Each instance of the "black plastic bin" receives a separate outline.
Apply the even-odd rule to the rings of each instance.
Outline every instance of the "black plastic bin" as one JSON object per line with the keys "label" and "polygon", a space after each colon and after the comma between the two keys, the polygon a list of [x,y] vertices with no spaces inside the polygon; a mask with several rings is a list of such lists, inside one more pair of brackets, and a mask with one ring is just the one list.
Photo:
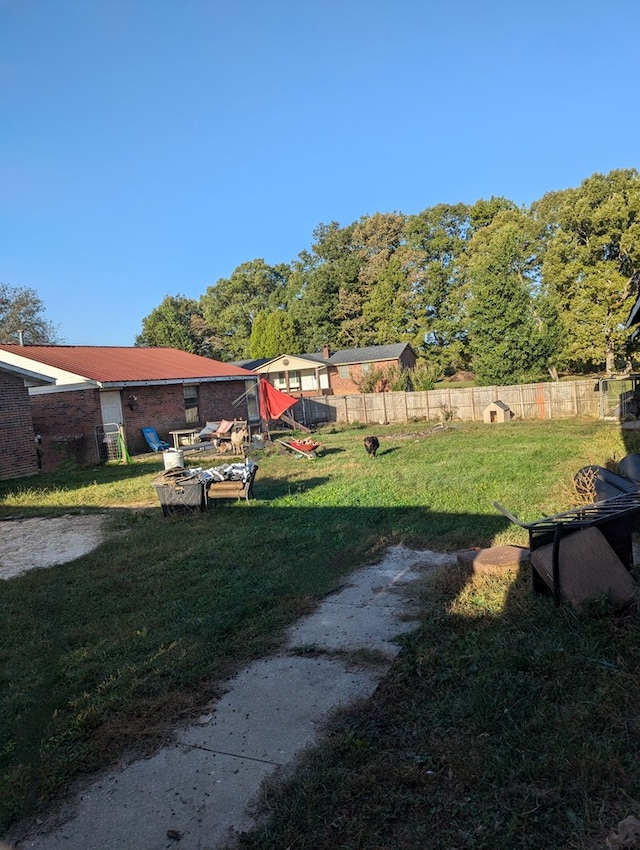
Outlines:
{"label": "black plastic bin", "polygon": [[205,484],[197,479],[189,480],[176,480],[170,483],[153,483],[159,498],[163,513],[166,516],[173,512],[182,511],[193,511],[197,510],[204,511],[207,504]]}

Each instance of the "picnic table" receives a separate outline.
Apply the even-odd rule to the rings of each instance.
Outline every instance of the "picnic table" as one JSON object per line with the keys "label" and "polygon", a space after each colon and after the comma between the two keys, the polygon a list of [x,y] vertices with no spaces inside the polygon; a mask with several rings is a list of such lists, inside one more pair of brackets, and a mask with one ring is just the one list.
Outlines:
{"label": "picnic table", "polygon": [[[178,449],[185,445],[193,445],[200,441],[197,438],[200,428],[190,428],[186,429],[182,429],[174,430],[169,432],[173,440],[174,448]],[[186,441],[183,444],[182,440]]]}

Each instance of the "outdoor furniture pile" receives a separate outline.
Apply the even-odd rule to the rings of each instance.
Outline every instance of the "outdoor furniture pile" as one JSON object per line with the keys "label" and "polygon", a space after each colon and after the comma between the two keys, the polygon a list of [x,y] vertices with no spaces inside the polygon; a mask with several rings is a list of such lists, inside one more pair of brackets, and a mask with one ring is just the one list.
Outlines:
{"label": "outdoor furniture pile", "polygon": [[[577,492],[584,493],[587,486],[593,495],[604,497],[561,513],[528,522],[520,520],[496,501],[493,506],[515,524],[528,530],[533,589],[538,592],[552,591],[556,602],[564,598],[577,605],[605,594],[617,605],[627,605],[635,596],[635,583],[631,574],[633,567],[633,534],[635,522],[640,514],[640,481],[634,481],[602,467],[584,467],[574,477]],[[635,468],[635,464],[629,455],[618,467],[626,470]]]}
{"label": "outdoor furniture pile", "polygon": [[258,467],[254,462],[248,460],[244,463],[225,464],[207,469],[197,468],[189,469],[178,467],[158,473],[153,480],[153,485],[159,498],[163,513],[165,517],[174,512],[206,510],[210,500],[225,499],[240,499],[244,497],[247,502],[253,497],[253,486]]}
{"label": "outdoor furniture pile", "polygon": [[186,469],[182,467],[175,467],[168,470],[164,470],[156,475],[152,483],[157,493],[162,509],[163,515],[167,516],[173,512],[194,511],[204,511],[207,507],[205,486],[199,469]]}
{"label": "outdoor furniture pile", "polygon": [[207,483],[207,498],[210,500],[234,498],[239,499],[244,497],[247,502],[253,497],[253,486],[258,467],[256,463],[249,460],[245,463],[224,464],[206,471],[210,476]]}
{"label": "outdoor furniture pile", "polygon": [[207,421],[197,435],[200,442],[213,443],[218,453],[230,453],[238,455],[244,455],[250,443],[250,431],[246,420],[229,420],[223,419],[219,421]]}

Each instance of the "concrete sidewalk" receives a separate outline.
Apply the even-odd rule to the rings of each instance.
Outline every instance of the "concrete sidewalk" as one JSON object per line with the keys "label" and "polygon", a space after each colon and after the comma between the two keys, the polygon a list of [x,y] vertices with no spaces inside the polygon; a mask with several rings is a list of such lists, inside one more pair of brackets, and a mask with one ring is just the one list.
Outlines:
{"label": "concrete sidewalk", "polygon": [[[349,577],[342,590],[325,598],[317,610],[291,627],[281,654],[252,664],[226,683],[226,695],[212,703],[196,725],[175,732],[175,740],[151,758],[130,763],[95,780],[60,813],[55,823],[45,824],[13,846],[22,850],[197,850],[219,850],[255,823],[252,813],[262,782],[289,764],[310,744],[315,743],[330,712],[356,699],[370,696],[398,651],[394,637],[415,627],[407,585],[433,566],[455,563],[457,556],[393,547],[381,563],[363,568]],[[380,664],[360,664],[348,655],[359,650],[378,651]]]}

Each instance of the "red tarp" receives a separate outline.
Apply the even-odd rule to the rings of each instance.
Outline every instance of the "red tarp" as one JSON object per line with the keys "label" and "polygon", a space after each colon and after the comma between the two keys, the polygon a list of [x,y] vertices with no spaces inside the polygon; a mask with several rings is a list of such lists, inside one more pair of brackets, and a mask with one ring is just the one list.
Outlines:
{"label": "red tarp", "polygon": [[277,420],[284,412],[295,404],[297,400],[273,387],[266,379],[261,378],[259,382],[259,386],[258,390],[260,415],[263,420]]}

